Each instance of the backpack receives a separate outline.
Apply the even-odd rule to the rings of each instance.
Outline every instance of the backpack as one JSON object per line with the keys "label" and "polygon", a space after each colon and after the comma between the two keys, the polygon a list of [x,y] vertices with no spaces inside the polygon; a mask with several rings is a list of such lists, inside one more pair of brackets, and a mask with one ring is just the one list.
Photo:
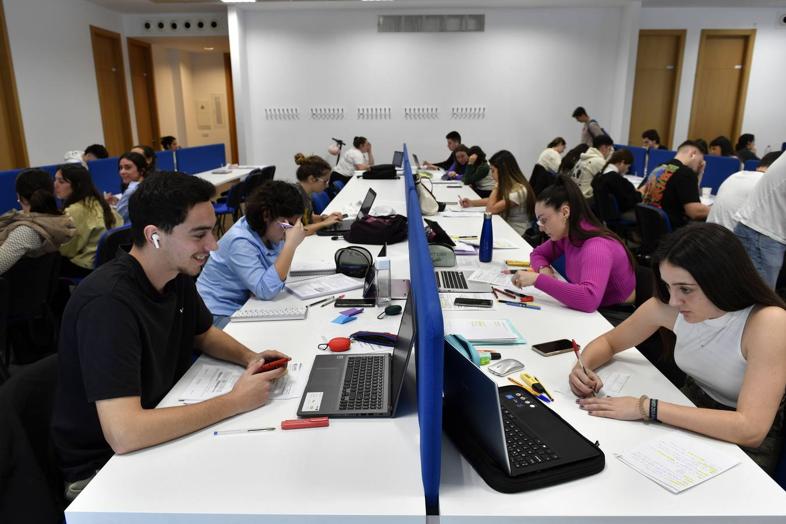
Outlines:
{"label": "backpack", "polygon": [[605,129],[599,126],[599,124],[597,120],[593,119],[592,119],[587,122],[587,130],[590,135],[593,139],[597,136],[601,136],[599,135],[594,135],[591,130],[590,124],[594,122],[596,124],[600,127],[601,130],[601,135],[604,135],[609,136],[613,143],[613,140]]}
{"label": "backpack", "polygon": [[384,216],[367,216],[360,220],[353,221],[349,231],[344,234],[344,239],[349,243],[378,245],[399,243],[407,239],[407,218],[401,215],[395,214]]}
{"label": "backpack", "polygon": [[372,166],[362,174],[363,179],[396,179],[397,175],[395,167],[393,164],[381,164]]}

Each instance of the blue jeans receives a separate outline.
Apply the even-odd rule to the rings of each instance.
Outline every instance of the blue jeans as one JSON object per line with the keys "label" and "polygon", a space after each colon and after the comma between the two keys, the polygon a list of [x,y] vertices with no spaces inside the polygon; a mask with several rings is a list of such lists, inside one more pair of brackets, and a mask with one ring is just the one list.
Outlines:
{"label": "blue jeans", "polygon": [[230,316],[213,315],[213,326],[217,327],[218,329],[223,330],[230,321]]}
{"label": "blue jeans", "polygon": [[752,261],[754,266],[768,286],[774,289],[777,281],[778,275],[783,264],[786,251],[786,245],[779,242],[748,227],[739,222],[733,231],[740,240]]}

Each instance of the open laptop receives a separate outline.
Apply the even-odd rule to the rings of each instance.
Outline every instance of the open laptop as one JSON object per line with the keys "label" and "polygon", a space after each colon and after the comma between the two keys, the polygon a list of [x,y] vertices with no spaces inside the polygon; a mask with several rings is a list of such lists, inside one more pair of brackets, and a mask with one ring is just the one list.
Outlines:
{"label": "open laptop", "polygon": [[403,163],[403,151],[394,151],[392,163],[396,168],[401,168]]}
{"label": "open laptop", "polygon": [[459,292],[464,293],[488,293],[491,291],[490,284],[486,283],[470,281],[469,276],[474,272],[470,270],[465,271],[449,270],[436,270],[435,275],[438,293],[455,293]]}
{"label": "open laptop", "polygon": [[360,220],[364,218],[369,214],[377,195],[373,189],[369,188],[367,193],[362,203],[357,215],[355,219],[345,219],[329,227],[321,229],[317,231],[317,236],[331,236],[344,233],[349,231],[351,226],[356,220]]}
{"label": "open laptop", "polygon": [[508,387],[501,389],[480,368],[449,344],[445,344],[444,392],[445,414],[459,420],[464,431],[468,431],[492,457],[502,469],[512,476],[529,475],[551,471],[564,471],[567,477],[574,468],[581,471],[587,462],[597,461],[602,452],[554,412],[522,388]]}
{"label": "open laptop", "polygon": [[407,300],[404,309],[396,343],[392,353],[367,353],[363,354],[341,353],[320,355],[316,355],[297,413],[301,417],[316,417],[320,416],[337,417],[391,417],[395,416],[411,352],[415,338],[415,325],[412,300]]}

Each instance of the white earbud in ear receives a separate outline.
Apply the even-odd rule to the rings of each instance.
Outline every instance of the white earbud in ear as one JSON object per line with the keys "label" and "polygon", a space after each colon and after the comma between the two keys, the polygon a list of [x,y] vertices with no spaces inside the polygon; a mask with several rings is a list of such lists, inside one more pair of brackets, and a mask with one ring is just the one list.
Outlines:
{"label": "white earbud in ear", "polygon": [[160,237],[158,233],[154,233],[151,235],[151,239],[153,244],[156,249],[160,249]]}

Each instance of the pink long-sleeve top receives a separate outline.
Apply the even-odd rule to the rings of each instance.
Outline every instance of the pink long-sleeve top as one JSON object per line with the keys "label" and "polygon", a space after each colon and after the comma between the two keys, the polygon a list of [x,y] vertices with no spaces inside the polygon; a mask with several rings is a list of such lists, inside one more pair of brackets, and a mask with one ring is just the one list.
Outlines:
{"label": "pink long-sleeve top", "polygon": [[625,302],[634,290],[636,285],[635,272],[628,258],[625,248],[616,240],[603,237],[594,237],[587,240],[580,246],[574,246],[567,237],[556,242],[549,240],[533,250],[530,257],[531,268],[537,272],[564,254],[567,282],[542,274],[538,276],[534,284],[536,288],[546,293],[573,309],[586,312],[596,311],[600,306],[606,306]]}

